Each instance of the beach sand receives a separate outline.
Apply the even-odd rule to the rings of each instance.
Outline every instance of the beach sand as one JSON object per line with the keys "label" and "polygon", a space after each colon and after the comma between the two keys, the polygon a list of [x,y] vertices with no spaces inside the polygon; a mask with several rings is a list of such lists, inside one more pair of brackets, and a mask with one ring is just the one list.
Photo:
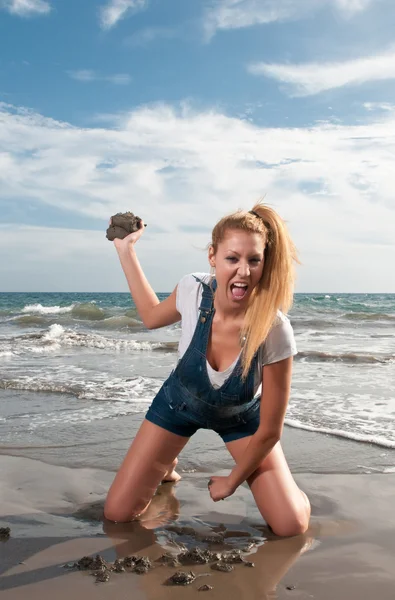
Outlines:
{"label": "beach sand", "polygon": [[[301,488],[308,494],[312,504],[311,526],[305,535],[284,539],[273,536],[262,521],[247,485],[241,486],[234,495],[223,502],[213,503],[206,490],[209,475],[229,472],[212,468],[213,459],[207,463],[207,472],[182,472],[182,457],[180,461],[182,480],[176,484],[167,483],[160,487],[143,521],[126,524],[103,523],[101,516],[104,498],[115,473],[99,469],[58,466],[21,456],[1,455],[0,460],[0,527],[11,526],[11,539],[0,543],[0,597],[5,600],[56,598],[56,600],[95,599],[146,599],[187,598],[199,594],[198,587],[206,583],[214,587],[207,594],[209,598],[250,599],[280,598],[334,600],[370,598],[389,600],[395,599],[395,539],[394,498],[395,474],[296,473],[295,477]],[[180,568],[186,571],[192,569],[199,577],[188,587],[163,586],[164,581],[178,569],[158,564],[146,576],[129,573],[112,574],[109,583],[98,583],[87,573],[65,569],[62,565],[99,552],[108,560],[133,554],[150,557],[155,562],[165,551],[176,552],[178,544],[208,546],[201,541],[206,534],[225,530],[225,545],[211,545],[211,549],[243,548],[251,538],[256,542],[246,559],[255,563],[254,569],[238,564],[231,573],[214,572],[207,564]],[[291,448],[302,436],[317,454],[334,456],[347,446],[351,450],[362,446],[327,436],[312,436],[308,433],[287,429],[285,446]],[[364,445],[365,459],[369,453],[369,445]]]}

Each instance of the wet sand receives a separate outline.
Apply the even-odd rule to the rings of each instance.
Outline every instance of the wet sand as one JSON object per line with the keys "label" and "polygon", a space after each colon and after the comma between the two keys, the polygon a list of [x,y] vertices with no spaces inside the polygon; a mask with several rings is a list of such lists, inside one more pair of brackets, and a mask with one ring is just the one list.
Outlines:
{"label": "wet sand", "polygon": [[[395,474],[297,474],[296,481],[309,495],[313,508],[311,525],[307,535],[284,539],[275,538],[264,525],[247,486],[241,486],[232,497],[214,504],[207,493],[207,477],[214,472],[181,473],[184,478],[178,483],[161,485],[143,521],[126,524],[103,522],[101,517],[104,498],[114,474],[108,471],[54,466],[30,459],[2,455],[0,459],[0,527],[11,526],[11,539],[0,543],[0,595],[6,600],[56,598],[60,600],[86,598],[148,599],[185,598],[202,593],[213,599],[222,597],[250,599],[279,598],[316,598],[321,600],[369,598],[392,600],[395,596],[395,522],[393,515],[393,497]],[[255,563],[254,569],[237,563],[231,573],[215,572],[208,565],[174,568],[154,562],[165,552],[177,553],[180,545],[207,547],[214,550],[244,549],[251,540],[254,544],[244,556]],[[132,554],[150,557],[156,567],[147,574],[113,573],[108,583],[98,583],[86,572],[67,570],[62,565],[99,552],[109,561]],[[162,585],[177,570],[191,570],[200,576],[186,588]],[[206,543],[203,539],[220,531],[225,541]],[[198,592],[198,587],[206,583],[214,587],[209,592]]]}

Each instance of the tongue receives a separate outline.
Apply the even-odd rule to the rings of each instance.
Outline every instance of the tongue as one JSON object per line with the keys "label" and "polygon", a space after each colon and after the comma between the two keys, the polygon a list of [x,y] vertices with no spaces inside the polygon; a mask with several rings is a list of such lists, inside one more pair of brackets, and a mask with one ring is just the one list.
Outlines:
{"label": "tongue", "polygon": [[233,296],[237,298],[241,298],[245,295],[246,289],[243,287],[232,286],[232,292]]}

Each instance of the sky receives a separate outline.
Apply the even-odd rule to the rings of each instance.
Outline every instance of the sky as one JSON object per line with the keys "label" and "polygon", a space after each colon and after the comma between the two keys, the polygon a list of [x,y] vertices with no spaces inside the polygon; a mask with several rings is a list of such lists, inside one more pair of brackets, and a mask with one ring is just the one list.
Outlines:
{"label": "sky", "polygon": [[115,292],[128,290],[115,248],[104,236],[110,215],[131,210],[149,224],[136,249],[149,282],[157,292],[170,292],[185,273],[208,270],[206,251],[213,225],[224,215],[240,208],[249,210],[261,197],[284,218],[299,252],[296,292],[395,293],[395,34],[395,3],[391,0],[89,0],[0,0],[0,291],[60,291]]}

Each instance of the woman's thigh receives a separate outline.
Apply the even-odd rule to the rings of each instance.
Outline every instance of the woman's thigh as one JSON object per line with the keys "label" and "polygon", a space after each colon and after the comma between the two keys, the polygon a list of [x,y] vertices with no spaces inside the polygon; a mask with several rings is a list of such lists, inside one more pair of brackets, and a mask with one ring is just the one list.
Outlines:
{"label": "woman's thigh", "polygon": [[149,421],[144,419],[117,473],[108,493],[104,510],[106,518],[116,521],[128,521],[140,514],[146,509],[170,465],[180,452],[190,438],[175,434]]}
{"label": "woman's thigh", "polygon": [[[310,516],[310,504],[305,494],[299,488],[293,478],[285,458],[280,442],[278,442],[270,453],[252,475],[247,480],[252,492],[259,511],[267,523],[277,535],[285,536],[303,533],[307,529]],[[236,463],[240,461],[252,437],[245,437],[227,443],[226,446]]]}

